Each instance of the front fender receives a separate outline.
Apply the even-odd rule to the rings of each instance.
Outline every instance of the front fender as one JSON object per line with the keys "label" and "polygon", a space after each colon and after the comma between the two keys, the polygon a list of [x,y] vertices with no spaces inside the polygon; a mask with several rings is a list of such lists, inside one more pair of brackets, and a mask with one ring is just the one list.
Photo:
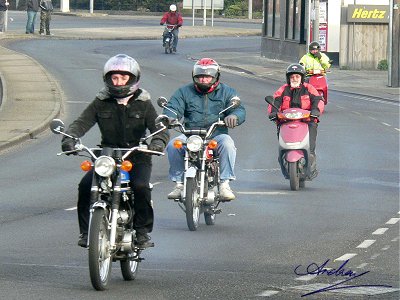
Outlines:
{"label": "front fender", "polygon": [[105,210],[107,209],[107,204],[103,201],[97,201],[99,202],[95,202],[92,206],[92,210],[96,209],[97,208],[101,208]]}
{"label": "front fender", "polygon": [[304,154],[303,151],[299,150],[292,150],[287,152],[285,157],[287,162],[295,162],[301,159],[302,158],[304,158]]}

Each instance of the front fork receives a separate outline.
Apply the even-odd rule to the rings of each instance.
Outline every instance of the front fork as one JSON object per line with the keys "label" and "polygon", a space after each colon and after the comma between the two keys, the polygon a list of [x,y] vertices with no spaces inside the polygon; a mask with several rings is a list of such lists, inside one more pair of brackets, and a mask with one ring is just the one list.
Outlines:
{"label": "front fork", "polygon": [[200,158],[200,169],[196,168],[196,172],[189,172],[189,155],[188,151],[185,151],[184,164],[185,167],[184,178],[183,200],[185,201],[186,199],[187,183],[187,178],[191,178],[196,176],[199,171],[200,175],[200,186],[199,197],[198,201],[202,203],[204,199],[205,183],[205,174],[206,170],[205,166],[206,160],[206,154],[204,150],[204,152]]}
{"label": "front fork", "polygon": [[[114,187],[112,196],[111,221],[108,225],[108,229],[110,230],[110,237],[109,242],[110,250],[112,251],[116,249],[116,235],[118,215],[119,208],[121,196],[121,174],[119,174]],[[91,190],[91,200],[93,204],[92,208],[90,209],[89,228],[88,232],[90,237],[90,226],[92,218],[92,215],[95,209],[104,209],[104,211],[107,211],[107,204],[102,201],[98,201],[99,190],[97,180],[97,178],[93,178],[93,182]]]}

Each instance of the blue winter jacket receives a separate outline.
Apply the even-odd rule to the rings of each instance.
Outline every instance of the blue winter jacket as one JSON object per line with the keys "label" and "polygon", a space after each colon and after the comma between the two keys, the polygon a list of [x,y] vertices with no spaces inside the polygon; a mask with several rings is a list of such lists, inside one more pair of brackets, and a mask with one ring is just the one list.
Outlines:
{"label": "blue winter jacket", "polygon": [[[218,120],[218,113],[228,106],[230,101],[234,96],[238,96],[236,90],[221,82],[213,92],[205,94],[198,92],[195,88],[193,82],[178,89],[171,97],[167,105],[168,108],[176,112],[179,120],[184,116],[184,125],[186,129],[210,128],[211,124]],[[228,110],[223,113],[222,120],[228,115],[233,114],[238,117],[238,125],[242,124],[245,121],[246,113],[245,109],[242,103],[238,108]],[[228,133],[228,127],[218,127],[214,133],[213,136],[224,133]],[[172,118],[177,118],[174,114],[166,109],[164,109],[163,113]]]}

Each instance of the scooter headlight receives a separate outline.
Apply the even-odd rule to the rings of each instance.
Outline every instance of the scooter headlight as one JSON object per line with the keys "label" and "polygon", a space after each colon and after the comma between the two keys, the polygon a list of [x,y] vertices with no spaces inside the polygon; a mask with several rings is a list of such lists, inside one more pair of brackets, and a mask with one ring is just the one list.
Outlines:
{"label": "scooter headlight", "polygon": [[198,152],[201,148],[203,144],[203,141],[201,137],[196,135],[191,135],[187,140],[187,147],[189,151],[194,152]]}
{"label": "scooter headlight", "polygon": [[103,177],[108,177],[114,172],[116,164],[115,163],[114,159],[108,156],[101,156],[95,161],[95,165],[94,167],[97,174]]}
{"label": "scooter headlight", "polygon": [[290,119],[300,119],[308,117],[304,114],[300,112],[287,112],[289,113],[285,113],[285,118]]}

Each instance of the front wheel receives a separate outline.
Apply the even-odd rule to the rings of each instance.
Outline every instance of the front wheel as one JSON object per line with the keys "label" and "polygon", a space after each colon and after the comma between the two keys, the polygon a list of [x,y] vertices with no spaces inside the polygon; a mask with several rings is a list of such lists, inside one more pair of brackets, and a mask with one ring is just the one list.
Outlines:
{"label": "front wheel", "polygon": [[121,260],[120,263],[121,270],[124,280],[129,281],[134,280],[136,277],[138,271],[138,267],[139,263],[137,260],[132,260],[134,253],[131,253],[128,255],[126,260]]}
{"label": "front wheel", "polygon": [[112,261],[109,246],[109,237],[108,222],[105,209],[95,209],[93,212],[90,225],[89,244],[89,269],[91,281],[94,288],[101,291],[106,289],[111,273],[111,265]]}
{"label": "front wheel", "polygon": [[297,162],[289,162],[289,172],[290,184],[291,190],[299,190],[300,180],[299,178],[299,174],[297,168]]}
{"label": "front wheel", "polygon": [[186,185],[186,196],[185,200],[186,218],[188,227],[190,231],[196,231],[199,223],[200,211],[198,200],[199,200],[198,183],[197,179],[195,178],[187,178]]}

